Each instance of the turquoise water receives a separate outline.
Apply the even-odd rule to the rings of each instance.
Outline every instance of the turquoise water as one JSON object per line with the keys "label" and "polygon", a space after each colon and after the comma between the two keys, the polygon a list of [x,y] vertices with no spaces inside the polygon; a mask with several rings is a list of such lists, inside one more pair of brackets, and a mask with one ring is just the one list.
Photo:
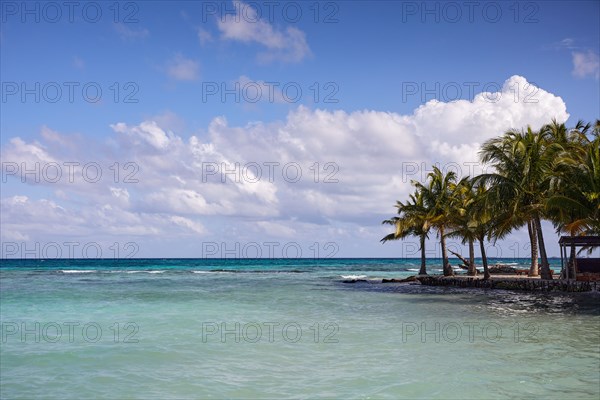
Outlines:
{"label": "turquoise water", "polygon": [[[2,327],[0,362],[0,398],[80,399],[85,398],[394,398],[447,398],[458,399],[505,398],[598,398],[600,394],[600,294],[551,294],[426,287],[408,284],[381,284],[381,278],[410,276],[419,265],[419,260],[402,259],[172,260],[0,260],[0,320]],[[430,260],[429,270],[435,273],[440,261]],[[526,260],[510,260],[498,260],[526,265]],[[358,277],[365,279],[354,283],[343,282]],[[559,261],[553,260],[553,267],[558,271]]]}

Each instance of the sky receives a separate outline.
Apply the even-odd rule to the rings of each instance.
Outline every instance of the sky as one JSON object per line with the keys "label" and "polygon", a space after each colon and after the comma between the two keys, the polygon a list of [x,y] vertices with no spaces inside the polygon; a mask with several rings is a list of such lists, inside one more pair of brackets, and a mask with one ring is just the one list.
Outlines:
{"label": "sky", "polygon": [[[4,1],[0,3],[0,71],[1,75],[0,154],[2,163],[0,240],[2,258],[185,257],[208,258],[419,257],[417,238],[383,244],[378,241],[391,230],[380,222],[395,215],[394,204],[412,192],[411,180],[423,181],[434,164],[461,177],[478,174],[490,168],[477,160],[480,144],[510,129],[536,128],[555,119],[572,127],[578,120],[593,121],[600,116],[600,1],[461,2],[361,1],[206,1],[40,2]],[[488,256],[529,257],[528,236],[522,228],[505,240],[487,244]],[[559,256],[558,237],[549,222],[543,225],[549,256]],[[426,246],[429,258],[441,254],[434,234]],[[466,254],[465,247],[452,238],[449,247]]]}

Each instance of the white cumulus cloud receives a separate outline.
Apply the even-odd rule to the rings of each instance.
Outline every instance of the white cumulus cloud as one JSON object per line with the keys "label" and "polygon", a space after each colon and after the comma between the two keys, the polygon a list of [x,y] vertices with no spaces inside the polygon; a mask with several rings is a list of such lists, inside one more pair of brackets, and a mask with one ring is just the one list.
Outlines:
{"label": "white cumulus cloud", "polygon": [[[309,241],[343,232],[346,237],[374,237],[380,235],[379,221],[394,212],[393,205],[411,191],[410,179],[422,180],[434,163],[458,165],[464,175],[473,173],[469,163],[477,163],[477,152],[482,142],[512,128],[539,127],[554,118],[561,122],[569,118],[563,100],[516,75],[499,85],[499,92],[479,94],[473,99],[450,102],[430,101],[408,114],[370,110],[320,110],[300,106],[290,112],[284,120],[251,122],[245,125],[231,125],[224,116],[216,116],[201,134],[185,138],[150,119],[134,126],[119,121],[110,125],[116,134],[103,145],[95,146],[94,160],[107,171],[101,181],[93,184],[83,181],[44,184],[56,192],[36,201],[28,188],[36,183],[19,186],[20,195],[2,199],[3,237],[14,231],[23,237],[52,236],[59,232],[81,235],[133,235],[137,238],[199,234],[211,240],[241,235],[252,241],[271,235]],[[76,176],[81,173],[81,165],[90,160],[86,141],[76,141],[67,149],[59,145],[66,139],[63,135],[44,126],[39,141],[28,142],[13,137],[1,151],[3,162],[57,162],[76,161],[81,164],[75,171]],[[115,160],[119,160],[119,180],[113,175]],[[19,185],[22,173],[16,173],[9,181]],[[135,183],[124,182],[124,175],[134,173]]]}

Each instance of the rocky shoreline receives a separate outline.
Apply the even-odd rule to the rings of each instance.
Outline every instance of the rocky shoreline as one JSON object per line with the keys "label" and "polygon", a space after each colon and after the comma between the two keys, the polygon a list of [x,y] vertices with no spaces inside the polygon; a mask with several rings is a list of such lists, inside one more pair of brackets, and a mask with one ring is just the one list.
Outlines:
{"label": "rocky shoreline", "polygon": [[371,279],[346,279],[341,282],[346,283],[356,283],[363,282],[375,284],[386,284],[390,283],[401,284],[419,284],[427,286],[443,286],[467,288],[512,290],[525,291],[558,292],[581,292],[600,291],[600,282],[596,281],[583,281],[561,280],[557,279],[551,280],[544,280],[537,278],[510,274],[510,275],[503,274],[501,275],[493,275],[489,280],[484,280],[482,276],[469,276],[463,275],[453,276],[433,275],[411,276],[403,279],[395,278]]}
{"label": "rocky shoreline", "polygon": [[598,283],[594,281],[550,280],[545,280],[522,276],[492,276],[488,281],[478,277],[466,276],[451,276],[429,275],[415,277],[422,285],[431,286],[448,286],[470,288],[503,289],[508,290],[537,291],[550,292],[582,292],[597,291],[600,289]]}

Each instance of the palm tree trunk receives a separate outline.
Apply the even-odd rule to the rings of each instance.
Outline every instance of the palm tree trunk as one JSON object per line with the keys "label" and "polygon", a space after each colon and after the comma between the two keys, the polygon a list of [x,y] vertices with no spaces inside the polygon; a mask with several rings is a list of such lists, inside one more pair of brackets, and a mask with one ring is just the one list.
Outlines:
{"label": "palm tree trunk", "polygon": [[426,239],[425,235],[421,235],[420,238],[421,261],[421,265],[419,273],[419,275],[427,275],[426,266],[426,262],[425,243],[425,239]]}
{"label": "palm tree trunk", "polygon": [[484,280],[488,280],[490,278],[490,274],[489,272],[487,258],[485,250],[484,241],[483,237],[481,237],[480,239],[479,237],[480,248],[484,273]]}
{"label": "palm tree trunk", "polygon": [[567,268],[569,268],[569,277],[571,280],[575,276],[576,262],[576,247],[572,245],[571,248],[570,255]]}
{"label": "palm tree trunk", "polygon": [[474,245],[474,241],[471,237],[469,240],[469,258],[468,275],[473,276],[477,274],[476,266],[475,265]]}
{"label": "palm tree trunk", "polygon": [[535,227],[537,232],[537,236],[539,244],[539,248],[541,259],[541,279],[552,279],[552,275],[550,272],[549,264],[545,247],[541,225],[541,222],[539,216],[535,216],[534,221]]}
{"label": "palm tree trunk", "polygon": [[442,258],[443,268],[443,272],[444,276],[451,276],[453,275],[453,271],[449,264],[445,240],[444,231],[444,227],[440,225],[439,230],[440,237],[441,243]]}
{"label": "palm tree trunk", "polygon": [[527,225],[530,238],[531,250],[531,265],[529,273],[531,277],[539,275],[538,263],[538,259],[537,236],[536,229],[531,225],[533,225],[532,221],[528,221]]}

